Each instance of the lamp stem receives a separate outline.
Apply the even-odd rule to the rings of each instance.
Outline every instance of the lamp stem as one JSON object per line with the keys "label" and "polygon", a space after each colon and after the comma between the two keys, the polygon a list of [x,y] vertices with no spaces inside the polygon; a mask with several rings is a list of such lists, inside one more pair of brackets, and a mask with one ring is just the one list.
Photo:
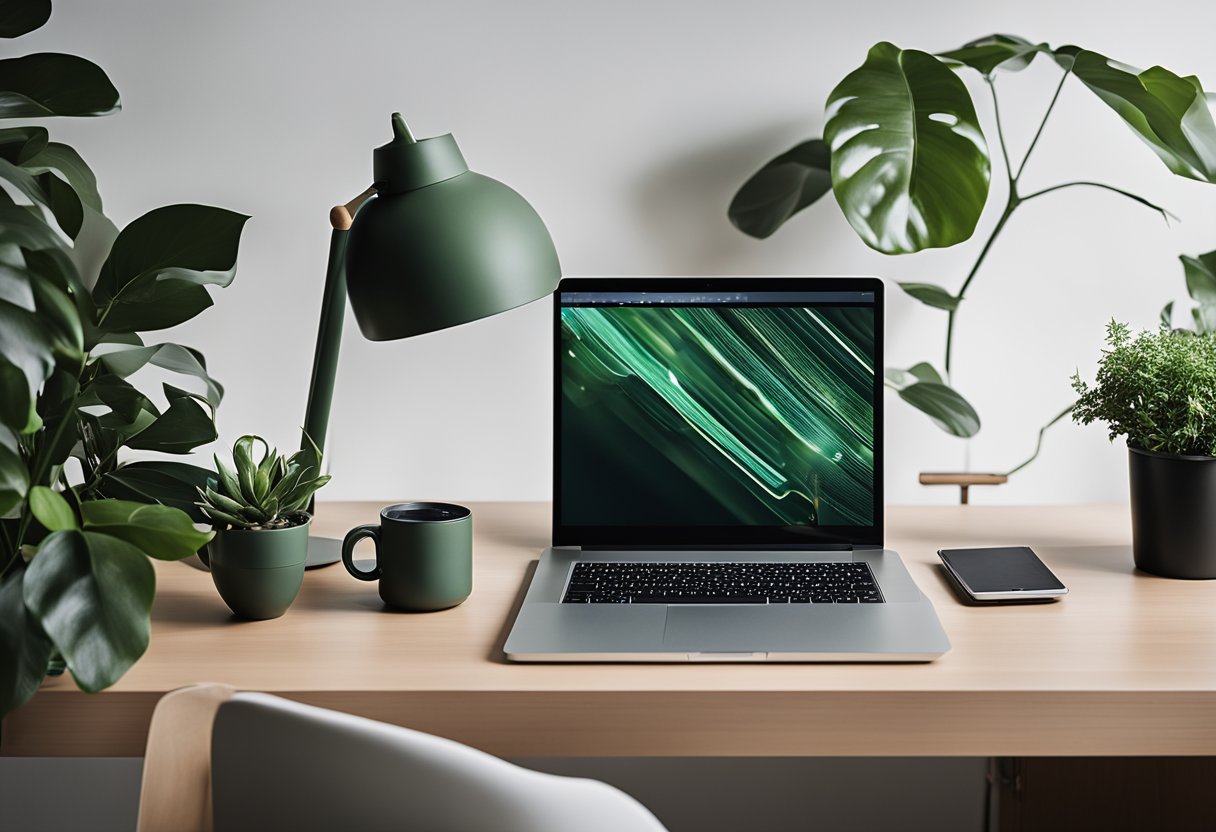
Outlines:
{"label": "lamp stem", "polygon": [[329,417],[332,403],[347,295],[344,259],[348,230],[335,227],[331,233],[328,263],[304,425],[304,435],[301,439],[301,449],[310,449],[309,440],[324,452]]}

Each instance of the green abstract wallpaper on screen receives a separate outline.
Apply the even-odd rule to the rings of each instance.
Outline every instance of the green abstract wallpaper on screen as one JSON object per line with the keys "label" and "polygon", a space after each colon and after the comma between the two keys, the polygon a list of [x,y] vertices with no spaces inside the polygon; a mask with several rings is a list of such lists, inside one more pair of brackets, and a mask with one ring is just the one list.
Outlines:
{"label": "green abstract wallpaper on screen", "polygon": [[562,367],[560,407],[562,522],[569,525],[677,525],[700,526],[767,525],[873,525],[875,324],[873,307],[679,306],[600,306],[567,306],[561,309]]}

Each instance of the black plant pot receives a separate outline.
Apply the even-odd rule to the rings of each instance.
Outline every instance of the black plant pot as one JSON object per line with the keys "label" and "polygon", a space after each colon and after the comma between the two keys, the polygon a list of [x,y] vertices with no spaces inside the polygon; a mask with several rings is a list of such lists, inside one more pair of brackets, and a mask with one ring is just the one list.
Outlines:
{"label": "black plant pot", "polygon": [[1129,448],[1129,471],[1134,560],[1138,569],[1163,577],[1189,579],[1216,579],[1216,457],[1165,455]]}

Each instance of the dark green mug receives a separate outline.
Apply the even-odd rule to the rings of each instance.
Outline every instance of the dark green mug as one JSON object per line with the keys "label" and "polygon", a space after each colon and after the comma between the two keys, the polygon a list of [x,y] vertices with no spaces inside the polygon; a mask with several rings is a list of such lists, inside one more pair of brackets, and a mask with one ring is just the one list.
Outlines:
{"label": "dark green mug", "polygon": [[[411,502],[389,506],[381,511],[379,524],[357,526],[346,534],[342,548],[343,562],[349,572],[360,580],[379,581],[379,595],[388,606],[411,611],[434,611],[456,606],[468,598],[472,588],[472,517],[470,509],[457,505],[432,502]],[[362,571],[354,566],[353,555],[356,543],[366,537],[373,538],[376,550],[376,567],[369,571]]]}

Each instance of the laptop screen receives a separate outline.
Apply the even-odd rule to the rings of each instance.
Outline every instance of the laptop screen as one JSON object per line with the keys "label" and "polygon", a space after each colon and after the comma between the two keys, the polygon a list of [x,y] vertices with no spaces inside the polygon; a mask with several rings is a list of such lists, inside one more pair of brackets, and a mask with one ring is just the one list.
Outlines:
{"label": "laptop screen", "polygon": [[555,544],[653,546],[881,544],[881,282],[865,278],[574,278],[561,281],[556,301]]}

